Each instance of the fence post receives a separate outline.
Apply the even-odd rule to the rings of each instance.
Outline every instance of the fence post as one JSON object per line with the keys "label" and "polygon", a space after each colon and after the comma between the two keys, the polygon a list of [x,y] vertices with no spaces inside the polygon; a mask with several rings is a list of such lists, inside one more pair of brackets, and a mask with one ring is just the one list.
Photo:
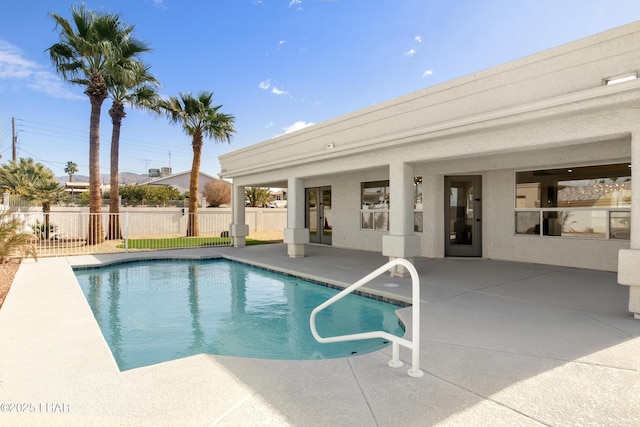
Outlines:
{"label": "fence post", "polygon": [[129,220],[128,222],[129,216],[129,212],[125,212],[125,253],[128,253],[128,240],[129,224]]}

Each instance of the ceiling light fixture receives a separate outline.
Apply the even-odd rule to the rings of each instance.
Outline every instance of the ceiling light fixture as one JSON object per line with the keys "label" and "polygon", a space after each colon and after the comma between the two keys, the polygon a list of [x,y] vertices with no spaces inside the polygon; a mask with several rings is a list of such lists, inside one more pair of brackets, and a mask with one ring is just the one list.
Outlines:
{"label": "ceiling light fixture", "polygon": [[605,85],[611,85],[625,82],[637,79],[637,73],[633,73],[627,74],[614,77],[608,78],[604,80]]}

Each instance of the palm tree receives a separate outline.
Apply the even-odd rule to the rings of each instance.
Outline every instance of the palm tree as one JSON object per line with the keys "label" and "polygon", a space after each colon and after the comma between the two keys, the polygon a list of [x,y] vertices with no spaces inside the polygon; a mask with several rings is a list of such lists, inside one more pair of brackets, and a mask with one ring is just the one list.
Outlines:
{"label": "palm tree", "polygon": [[72,21],[75,26],[75,30],[70,22],[55,13],[51,15],[60,31],[59,35],[60,41],[49,48],[50,58],[56,69],[66,81],[86,87],[84,93],[88,96],[91,104],[89,144],[89,164],[90,186],[89,191],[90,217],[87,244],[98,244],[104,242],[104,235],[101,216],[101,205],[99,153],[100,144],[99,133],[101,108],[103,102],[108,96],[106,77],[110,75],[124,59],[137,57],[141,53],[149,50],[147,44],[132,37],[134,27],[122,23],[118,14],[100,14],[89,10],[83,5],[71,8]]}
{"label": "palm tree", "polygon": [[[68,161],[67,164],[64,169],[64,172],[68,174],[69,176],[69,182],[73,182],[72,179],[73,175],[77,172],[78,172],[78,166],[75,162],[71,161]],[[73,190],[73,187],[71,187],[71,197],[73,202],[75,202],[75,198]]]}
{"label": "palm tree", "polygon": [[245,197],[250,203],[252,207],[262,206],[268,202],[271,196],[271,194],[268,188],[254,187],[245,187]]}
{"label": "palm tree", "polygon": [[78,166],[75,162],[71,161],[68,161],[67,164],[64,169],[64,172],[68,174],[69,176],[69,181],[73,183],[72,178],[74,174],[78,172]]}
{"label": "palm tree", "polygon": [[45,239],[49,239],[49,234],[51,229],[49,221],[51,208],[51,204],[58,201],[64,197],[64,189],[56,181],[52,171],[40,163],[34,163],[33,159],[29,158],[20,158],[19,162],[11,162],[0,169],[0,186],[7,188],[13,192],[29,199],[39,201],[42,205],[42,209],[44,216],[44,222],[41,236]]}
{"label": "palm tree", "polygon": [[51,204],[58,201],[64,197],[64,188],[59,185],[55,180],[50,180],[44,179],[33,182],[28,191],[29,193],[28,197],[41,203],[44,216],[43,228],[41,236],[44,240],[49,239],[52,228],[50,221]]}
{"label": "palm tree", "polygon": [[108,77],[107,82],[108,91],[113,101],[109,113],[112,120],[112,131],[110,161],[110,176],[109,219],[107,239],[121,239],[122,235],[119,222],[119,144],[122,119],[126,116],[124,104],[128,103],[135,108],[154,109],[158,98],[155,88],[160,85],[149,72],[149,67],[138,61],[124,61],[118,69]]}
{"label": "palm tree", "polygon": [[199,176],[203,141],[205,136],[217,142],[230,142],[232,133],[235,133],[233,116],[219,112],[221,105],[213,106],[213,92],[201,92],[195,97],[190,93],[180,93],[179,97],[172,97],[167,100],[158,101],[158,107],[165,112],[172,123],[181,124],[186,134],[192,137],[193,160],[190,176],[189,197],[189,220],[187,228],[187,236],[199,236],[199,230],[197,211],[198,180]]}
{"label": "palm tree", "polygon": [[15,194],[26,195],[26,189],[32,181],[39,179],[44,175],[53,179],[53,173],[40,163],[35,163],[32,158],[21,158],[17,161],[11,161],[0,167],[0,187],[5,188]]}

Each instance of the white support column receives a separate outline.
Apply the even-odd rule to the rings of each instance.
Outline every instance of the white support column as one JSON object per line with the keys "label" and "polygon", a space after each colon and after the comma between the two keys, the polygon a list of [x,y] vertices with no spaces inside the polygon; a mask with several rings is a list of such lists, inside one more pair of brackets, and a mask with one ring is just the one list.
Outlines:
{"label": "white support column", "polygon": [[289,257],[294,258],[304,257],[304,245],[309,242],[309,231],[305,226],[305,188],[304,180],[299,178],[289,178],[288,183],[287,220],[287,227],[284,231],[284,243],[287,244]]}
{"label": "white support column", "polygon": [[424,226],[422,236],[422,252],[426,257],[435,258],[444,258],[444,211],[443,207],[444,193],[444,179],[443,175],[435,175],[423,174],[423,206]]}
{"label": "white support column", "polygon": [[231,241],[233,247],[244,247],[246,244],[246,238],[249,233],[249,228],[247,224],[245,224],[245,193],[244,186],[233,184],[232,193],[232,223],[229,230],[232,243]]}
{"label": "white support column", "polygon": [[640,225],[640,128],[633,130],[631,137],[631,169],[632,181],[630,239],[630,249],[624,249],[619,251],[618,264],[618,283],[629,286],[629,311],[633,314],[636,319],[640,319],[640,267]]}
{"label": "white support column", "polygon": [[[420,237],[414,234],[413,227],[414,193],[414,166],[408,163],[397,162],[390,164],[389,172],[390,182],[389,234],[383,236],[383,255],[388,256],[390,261],[396,258],[405,258],[412,262],[415,257],[420,255]],[[399,264],[391,270],[391,276],[400,277],[405,277],[409,275],[408,270]]]}

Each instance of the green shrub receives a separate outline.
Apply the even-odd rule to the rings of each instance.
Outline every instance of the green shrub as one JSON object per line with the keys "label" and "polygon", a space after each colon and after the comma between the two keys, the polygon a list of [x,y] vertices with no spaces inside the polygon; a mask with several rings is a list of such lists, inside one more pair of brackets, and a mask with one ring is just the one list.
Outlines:
{"label": "green shrub", "polygon": [[30,255],[37,259],[37,254],[31,241],[33,237],[31,234],[20,231],[22,224],[19,218],[11,215],[9,211],[4,210],[0,212],[0,263],[6,262],[10,256],[20,255],[25,258]]}

